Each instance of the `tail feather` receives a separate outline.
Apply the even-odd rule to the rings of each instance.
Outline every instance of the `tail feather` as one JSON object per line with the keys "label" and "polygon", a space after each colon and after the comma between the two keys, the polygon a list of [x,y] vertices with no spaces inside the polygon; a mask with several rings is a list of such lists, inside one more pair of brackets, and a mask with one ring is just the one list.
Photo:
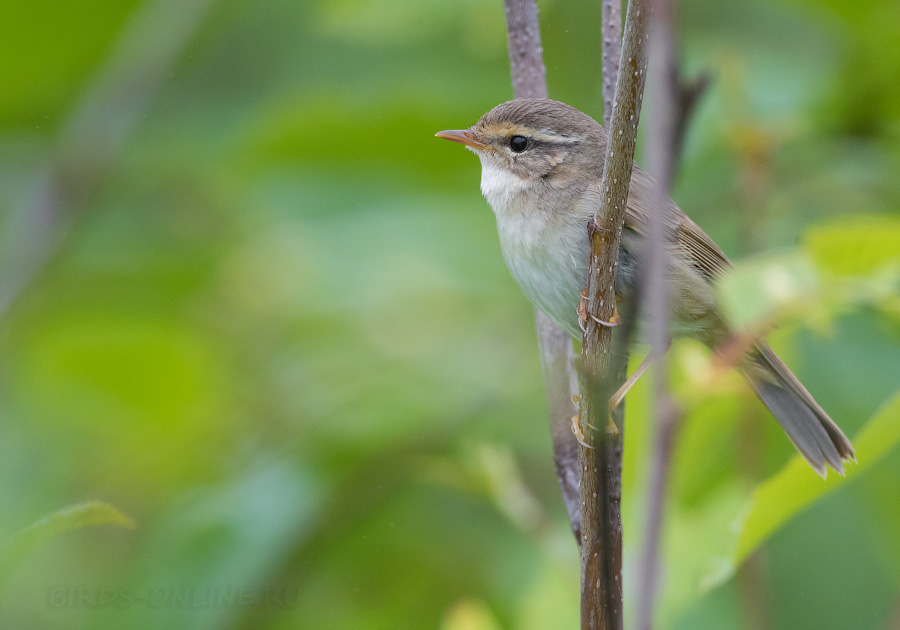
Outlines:
{"label": "tail feather", "polygon": [[849,440],[768,345],[759,344],[744,366],[743,371],[754,391],[774,415],[798,450],[817,473],[824,478],[827,470],[826,465],[831,467],[840,474],[844,474],[843,460],[855,460],[855,454]]}

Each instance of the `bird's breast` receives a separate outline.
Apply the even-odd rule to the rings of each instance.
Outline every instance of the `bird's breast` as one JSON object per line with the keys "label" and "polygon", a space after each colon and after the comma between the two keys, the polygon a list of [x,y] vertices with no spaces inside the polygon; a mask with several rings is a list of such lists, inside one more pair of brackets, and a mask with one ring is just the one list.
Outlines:
{"label": "bird's breast", "polygon": [[586,229],[577,229],[577,222],[565,221],[562,213],[548,212],[542,208],[533,208],[524,204],[513,211],[510,207],[501,210],[495,209],[502,253],[508,268],[530,302],[546,314],[559,326],[576,336],[580,334],[576,312],[581,291],[585,285],[588,254],[588,242]]}

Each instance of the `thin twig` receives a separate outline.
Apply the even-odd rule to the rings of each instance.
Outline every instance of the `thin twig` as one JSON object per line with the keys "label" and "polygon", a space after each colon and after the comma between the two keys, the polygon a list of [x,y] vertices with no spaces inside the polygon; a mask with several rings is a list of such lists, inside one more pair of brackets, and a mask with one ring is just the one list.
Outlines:
{"label": "thin twig", "polygon": [[61,132],[55,153],[36,174],[31,196],[22,207],[12,229],[4,235],[0,268],[0,318],[4,315],[54,255],[76,213],[96,191],[114,167],[129,135],[162,87],[176,61],[213,0],[155,0],[146,4],[123,32],[107,61],[95,78],[87,87]]}
{"label": "thin twig", "polygon": [[603,0],[601,9],[602,27],[602,40],[601,44],[602,56],[602,83],[604,127],[609,130],[611,122],[621,53],[622,27],[621,0]]}
{"label": "thin twig", "polygon": [[[582,628],[622,629],[621,524],[620,520],[622,427],[615,434],[607,431],[612,375],[620,372],[612,363],[612,331],[588,318],[582,349],[581,425],[590,429],[586,435],[590,448],[581,447],[583,524],[582,543]],[[595,228],[591,232],[591,252],[587,292],[588,312],[608,322],[613,317],[615,303],[615,273],[629,189],[646,69],[647,19],[644,0],[632,0],[627,7],[625,30],[601,185],[602,200],[594,219]]]}
{"label": "thin twig", "polygon": [[560,329],[541,311],[535,309],[535,318],[544,379],[554,453],[554,462],[571,528],[579,546],[581,542],[581,526],[582,516],[579,480],[578,444],[572,430],[571,419],[577,412],[577,406],[572,400],[578,386],[577,374],[574,368],[574,355],[571,335]]}
{"label": "thin twig", "polygon": [[[648,234],[646,286],[646,305],[650,342],[654,350],[664,351],[669,343],[669,289],[668,277],[670,243],[672,239],[668,186],[673,177],[677,125],[684,123],[678,119],[679,100],[674,47],[674,0],[653,0],[650,21],[650,66],[651,80],[659,94],[652,104],[648,134],[648,167],[655,180],[652,206],[655,211],[648,218]],[[647,497],[646,521],[638,574],[636,598],[638,602],[636,625],[637,630],[651,630],[653,623],[660,569],[660,538],[668,477],[678,413],[668,391],[667,365],[664,354],[660,353],[653,370],[653,427],[651,431],[654,441],[650,470],[650,485]]]}
{"label": "thin twig", "polygon": [[[674,448],[679,412],[667,394],[659,395],[660,386],[656,386],[654,394],[653,444],[649,487],[647,493],[646,520],[638,567],[635,599],[639,604],[636,611],[637,618],[635,628],[639,630],[650,630],[653,626],[659,583],[661,560],[660,540],[668,481],[668,473]],[[664,356],[657,359],[657,365],[664,365]]]}
{"label": "thin twig", "polygon": [[[572,400],[577,386],[571,336],[557,327],[546,315],[535,308],[535,320],[544,378],[556,469],[571,527],[580,544],[581,508],[578,479],[577,443],[571,430],[570,419],[578,412]],[[542,53],[537,7],[534,0],[504,0],[509,44],[509,55],[515,98],[547,98],[547,91]]]}
{"label": "thin twig", "polygon": [[[764,133],[757,136],[763,142],[743,143],[740,152],[739,185],[742,203],[738,204],[739,222],[736,245],[740,256],[747,257],[758,253],[764,246],[768,218],[766,207],[773,190],[773,143]],[[735,574],[735,580],[743,625],[746,630],[770,630],[775,625],[772,621],[768,550],[762,546],[746,559]],[[738,470],[747,482],[754,485],[761,483],[765,476],[764,452],[765,428],[759,407],[743,405],[738,418],[738,436],[740,447],[737,451]],[[718,351],[717,358],[721,371],[737,366],[750,346],[776,326],[777,319],[787,314],[783,312],[773,312],[753,323]],[[795,299],[798,305],[806,306],[815,296],[805,296],[801,293]],[[888,630],[900,629],[900,615],[895,624],[886,626]],[[759,122],[750,119],[751,126],[759,132]]]}
{"label": "thin twig", "polygon": [[[673,0],[652,0],[650,58],[651,81],[659,93],[650,106],[651,113],[648,131],[648,167],[655,180],[652,206],[655,211],[648,218],[648,227],[646,309],[652,350],[664,351],[669,342],[668,322],[669,312],[668,254],[671,240],[667,183],[672,180],[677,101],[675,78],[671,70],[675,63],[674,51]],[[660,565],[659,541],[664,507],[667,475],[671,455],[676,412],[667,388],[667,367],[664,355],[660,352],[653,369],[653,428],[651,432],[655,441],[651,466],[646,523],[639,567],[636,598],[638,602],[636,626],[637,630],[648,630],[652,627]]]}
{"label": "thin twig", "polygon": [[671,188],[675,176],[678,172],[680,161],[683,154],[683,148],[689,122],[700,100],[712,81],[712,73],[707,70],[702,71],[696,76],[689,80],[684,79],[674,54],[671,60],[671,71],[678,94],[673,134],[672,165],[668,182],[668,188]]}
{"label": "thin twig", "polygon": [[513,88],[515,98],[547,98],[546,73],[542,58],[542,53],[537,6],[535,0],[504,0],[508,37],[510,62]]}
{"label": "thin twig", "polygon": [[[649,217],[647,259],[642,272],[649,324],[650,342],[653,348],[665,349],[669,343],[669,293],[668,272],[671,235],[670,203],[668,193],[677,171],[689,119],[711,79],[705,72],[689,82],[682,81],[675,50],[674,0],[653,0],[650,33],[650,80],[658,87],[659,97],[652,105],[651,120],[648,136],[648,166],[655,179],[652,207],[657,211]],[[661,353],[653,372],[653,446],[650,464],[645,527],[638,568],[636,600],[641,603],[637,610],[636,629],[648,630],[652,628],[659,585],[661,560],[660,541],[670,468],[680,417],[680,413],[668,390],[668,379],[665,355]]]}

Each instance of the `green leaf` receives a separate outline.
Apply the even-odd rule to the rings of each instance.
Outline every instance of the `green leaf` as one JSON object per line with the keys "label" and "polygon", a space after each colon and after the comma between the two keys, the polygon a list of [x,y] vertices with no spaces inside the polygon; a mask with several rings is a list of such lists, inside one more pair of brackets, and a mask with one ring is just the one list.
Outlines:
{"label": "green leaf", "polygon": [[17,537],[37,537],[41,539],[45,539],[56,536],[64,532],[91,526],[102,525],[112,525],[128,529],[134,529],[136,525],[135,521],[106,502],[93,500],[80,503],[62,508],[42,518],[16,534]]}
{"label": "green leaf", "polygon": [[883,267],[900,262],[900,220],[896,217],[871,215],[856,217],[842,217],[837,221],[811,228],[805,235],[805,246],[818,268],[837,274],[852,275],[861,275],[874,272]]}
{"label": "green leaf", "polygon": [[736,528],[736,538],[733,556],[713,575],[708,575],[704,580],[704,586],[716,586],[730,577],[739,565],[773,534],[792,518],[824,496],[850,482],[875,464],[900,442],[900,390],[869,420],[853,442],[859,463],[849,463],[845,476],[831,475],[825,480],[820,479],[798,454],[782,470],[759,486],[742,512]]}
{"label": "green leaf", "polygon": [[16,555],[32,549],[47,540],[72,530],[101,525],[111,525],[127,529],[134,529],[136,525],[135,521],[107,503],[95,500],[80,503],[62,508],[40,519],[31,525],[15,533],[6,543],[3,556],[9,553]]}
{"label": "green leaf", "polygon": [[719,301],[729,322],[738,327],[750,327],[760,321],[764,321],[777,313],[796,308],[798,304],[805,304],[819,285],[819,278],[814,267],[807,258],[797,253],[753,259],[741,262],[722,279],[718,286]]}
{"label": "green leaf", "polygon": [[30,552],[48,540],[69,531],[99,525],[110,525],[126,529],[134,529],[136,525],[135,521],[107,503],[100,501],[92,500],[65,507],[47,515],[25,528],[15,533],[0,544],[0,580],[8,575],[11,569]]}
{"label": "green leaf", "polygon": [[442,625],[442,630],[497,630],[501,627],[486,604],[478,600],[468,599],[455,603],[445,614]]}

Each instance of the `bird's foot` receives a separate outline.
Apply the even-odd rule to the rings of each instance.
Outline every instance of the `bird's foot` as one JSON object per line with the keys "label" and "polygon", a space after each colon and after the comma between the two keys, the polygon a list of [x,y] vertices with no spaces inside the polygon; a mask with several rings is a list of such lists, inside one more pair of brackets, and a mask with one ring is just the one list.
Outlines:
{"label": "bird's foot", "polygon": [[593,218],[587,223],[587,228],[588,236],[592,239],[594,234],[599,231],[608,233],[612,232],[612,228],[605,228],[598,225]]}
{"label": "bird's foot", "polygon": [[614,420],[613,415],[611,410],[608,416],[607,433],[614,435],[619,434],[618,428]]}
{"label": "bird's foot", "polygon": [[616,307],[614,305],[614,311],[612,316],[609,321],[603,320],[593,315],[590,316],[594,321],[603,326],[610,327],[618,327],[621,323],[621,318]]}
{"label": "bird's foot", "polygon": [[[586,448],[594,448],[586,442],[585,436],[581,428],[580,419],[580,415],[574,415],[571,419],[571,427],[577,442]],[[609,434],[618,434],[618,428],[612,416],[612,411],[610,411],[606,431]],[[592,425],[588,424],[587,426],[593,429],[596,428]]]}
{"label": "bird's foot", "polygon": [[614,418],[614,414],[615,410],[618,406],[619,402],[616,402],[611,398],[609,402],[608,411],[608,417],[607,432],[611,434],[618,434],[618,428],[615,422]]}
{"label": "bird's foot", "polygon": [[586,304],[587,296],[587,288],[581,290],[579,303],[576,309],[579,325],[583,333],[586,331],[585,326],[588,316]]}
{"label": "bird's foot", "polygon": [[618,312],[617,305],[614,301],[614,308],[613,315],[609,321],[603,320],[588,312],[587,307],[587,289],[582,289],[579,304],[576,310],[578,317],[579,325],[582,331],[585,332],[585,325],[589,317],[597,323],[606,327],[618,327],[621,323],[621,318]]}
{"label": "bird's foot", "polygon": [[577,442],[583,446],[589,449],[594,448],[585,441],[585,437],[580,425],[580,416],[576,414],[571,419],[571,428]]}

